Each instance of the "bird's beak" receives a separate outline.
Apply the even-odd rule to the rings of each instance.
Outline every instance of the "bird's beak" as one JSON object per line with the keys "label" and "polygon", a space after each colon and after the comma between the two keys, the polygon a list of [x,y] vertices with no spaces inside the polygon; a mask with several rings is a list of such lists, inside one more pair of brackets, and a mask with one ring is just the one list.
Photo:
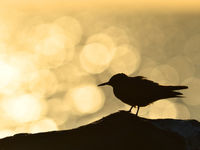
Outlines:
{"label": "bird's beak", "polygon": [[99,84],[98,86],[110,85],[109,82],[104,82],[106,83]]}

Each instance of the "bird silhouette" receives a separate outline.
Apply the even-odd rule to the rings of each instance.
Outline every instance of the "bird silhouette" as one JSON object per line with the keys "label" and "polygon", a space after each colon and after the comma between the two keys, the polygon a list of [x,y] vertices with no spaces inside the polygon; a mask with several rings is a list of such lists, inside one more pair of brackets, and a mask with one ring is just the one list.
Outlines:
{"label": "bird silhouette", "polygon": [[143,76],[129,77],[125,74],[124,73],[120,73],[111,77],[109,81],[98,85],[99,86],[109,85],[113,87],[113,91],[115,96],[123,102],[130,105],[131,107],[129,111],[130,113],[132,109],[132,108],[137,106],[137,110],[136,115],[137,117],[140,107],[143,107],[149,105],[149,104],[161,99],[174,98],[183,98],[182,93],[175,91],[177,90],[186,89],[189,87],[185,86],[168,86],[160,85],[157,83],[147,79]]}

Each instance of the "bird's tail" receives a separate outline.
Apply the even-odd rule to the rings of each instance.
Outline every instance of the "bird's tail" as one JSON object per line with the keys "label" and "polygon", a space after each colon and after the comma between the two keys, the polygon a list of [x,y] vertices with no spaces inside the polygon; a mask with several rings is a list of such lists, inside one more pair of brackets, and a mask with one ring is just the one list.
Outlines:
{"label": "bird's tail", "polygon": [[184,93],[172,91],[167,91],[169,92],[165,92],[164,98],[163,96],[162,99],[171,98],[183,98],[184,97],[183,94]]}
{"label": "bird's tail", "polygon": [[172,91],[171,94],[172,97],[179,97],[179,98],[183,97],[183,93],[177,92]]}
{"label": "bird's tail", "polygon": [[184,97],[183,94],[184,93],[178,92],[175,91],[178,90],[186,89],[189,87],[185,86],[164,86],[164,90],[165,88],[164,93],[166,94],[164,94],[166,98],[183,98]]}
{"label": "bird's tail", "polygon": [[188,86],[164,86],[169,90],[177,90],[188,89]]}

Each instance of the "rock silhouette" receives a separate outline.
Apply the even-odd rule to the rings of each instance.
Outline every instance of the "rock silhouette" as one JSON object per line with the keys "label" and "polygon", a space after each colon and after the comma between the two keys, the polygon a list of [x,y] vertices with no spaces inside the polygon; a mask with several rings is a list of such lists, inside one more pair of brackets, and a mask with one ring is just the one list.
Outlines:
{"label": "rock silhouette", "polygon": [[49,132],[33,134],[18,134],[11,137],[8,137],[0,140],[0,150],[44,150],[46,149],[51,150],[121,150],[126,149],[147,150],[186,150],[186,143],[183,137],[176,133],[169,130],[162,129],[162,124],[157,124],[155,120],[146,119],[138,117],[126,111],[121,111],[110,115],[100,120],[85,126],[70,130]]}
{"label": "rock silhouette", "polygon": [[182,98],[183,96],[182,97],[183,94],[179,92],[176,92],[176,90],[186,89],[189,87],[185,86],[167,86],[159,85],[158,83],[148,80],[144,77],[143,76],[129,77],[123,73],[119,73],[111,77],[111,79],[107,82],[97,85],[100,86],[109,85],[113,87],[113,91],[115,96],[123,102],[130,105],[131,107],[129,111],[131,111],[133,107],[138,106],[137,109],[136,115],[138,115],[139,109],[141,107],[146,106],[155,101],[162,99],[173,98],[178,98],[176,97]]}

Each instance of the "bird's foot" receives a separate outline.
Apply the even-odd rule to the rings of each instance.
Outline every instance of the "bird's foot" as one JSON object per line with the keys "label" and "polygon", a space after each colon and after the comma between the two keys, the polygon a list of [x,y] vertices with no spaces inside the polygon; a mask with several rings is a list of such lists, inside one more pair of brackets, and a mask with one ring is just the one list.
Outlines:
{"label": "bird's foot", "polygon": [[131,113],[131,111],[133,107],[132,105],[128,112]]}

